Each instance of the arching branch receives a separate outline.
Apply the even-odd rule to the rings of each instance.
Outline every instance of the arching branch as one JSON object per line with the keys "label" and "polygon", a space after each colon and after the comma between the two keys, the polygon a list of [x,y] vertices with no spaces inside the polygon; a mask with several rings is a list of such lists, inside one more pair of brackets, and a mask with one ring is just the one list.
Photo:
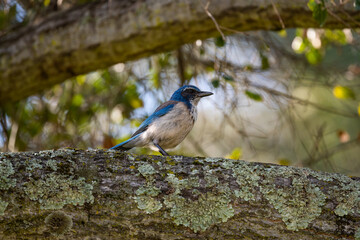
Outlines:
{"label": "arching branch", "polygon": [[[235,1],[190,1],[176,0],[172,1],[152,0],[114,0],[110,1],[98,1],[51,14],[44,19],[40,23],[28,26],[5,36],[0,39],[0,105],[12,101],[18,100],[38,92],[74,76],[110,66],[114,64],[152,55],[156,53],[178,49],[181,45],[201,39],[218,36],[217,24],[225,34],[231,34],[232,30],[239,31],[260,30],[258,29],[275,30],[281,29],[283,24],[287,27],[319,27],[318,23],[312,18],[312,13],[307,6],[307,0],[297,0],[289,1],[283,0],[263,1],[257,0]],[[328,17],[325,27],[332,28],[357,27],[360,20],[360,15],[353,5],[353,1],[349,1],[344,5],[339,7],[331,5],[327,7],[332,14]],[[213,19],[208,16],[207,12],[212,14]]]}

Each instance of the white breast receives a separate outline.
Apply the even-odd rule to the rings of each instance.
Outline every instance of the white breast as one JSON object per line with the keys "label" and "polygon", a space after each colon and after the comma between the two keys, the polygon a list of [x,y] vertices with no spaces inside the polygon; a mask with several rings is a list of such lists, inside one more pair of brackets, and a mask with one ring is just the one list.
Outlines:
{"label": "white breast", "polygon": [[174,107],[170,112],[153,122],[146,131],[147,137],[158,144],[165,149],[169,148],[173,148],[183,141],[192,128],[196,119],[197,115],[196,107],[193,107],[191,112],[184,103],[177,103]]}
{"label": "white breast", "polygon": [[194,106],[193,106],[190,112],[192,118],[194,122],[197,120],[197,108]]}

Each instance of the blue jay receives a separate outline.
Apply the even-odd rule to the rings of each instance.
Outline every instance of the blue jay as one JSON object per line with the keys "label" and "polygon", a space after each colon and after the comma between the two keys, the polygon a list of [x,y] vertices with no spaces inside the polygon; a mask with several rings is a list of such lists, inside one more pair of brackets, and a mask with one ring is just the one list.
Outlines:
{"label": "blue jay", "polygon": [[174,92],[169,101],[162,104],[156,109],[154,113],[147,118],[140,126],[138,130],[131,136],[131,138],[111,148],[111,149],[128,150],[134,147],[141,147],[148,146],[159,150],[162,155],[169,155],[164,149],[174,148],[183,141],[192,128],[197,118],[197,110],[196,108],[200,98],[212,95],[213,93],[204,91],[200,91],[200,89],[192,85],[185,85]]}

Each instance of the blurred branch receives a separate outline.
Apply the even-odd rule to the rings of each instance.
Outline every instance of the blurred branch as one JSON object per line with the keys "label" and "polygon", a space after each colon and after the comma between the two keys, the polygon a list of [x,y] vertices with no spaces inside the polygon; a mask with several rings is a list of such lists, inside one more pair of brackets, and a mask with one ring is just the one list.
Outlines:
{"label": "blurred branch", "polygon": [[185,73],[185,67],[184,58],[183,54],[182,47],[179,47],[177,50],[176,55],[177,53],[178,67],[178,74],[180,79],[180,83],[179,86],[182,86],[186,84]]}
{"label": "blurred branch", "polygon": [[15,146],[17,135],[17,134],[19,127],[18,123],[15,121],[14,120],[11,127],[11,131],[8,143],[8,147],[9,151],[15,152],[16,150]]}
{"label": "blurred branch", "polygon": [[[308,0],[296,0],[289,2],[277,0],[261,2],[252,0],[242,1],[208,1],[207,10],[216,21],[217,25],[213,21],[204,11],[204,4],[200,1],[185,2],[180,0],[172,1],[149,0],[143,1],[129,1],[113,0],[110,9],[108,1],[97,1],[74,7],[68,10],[55,12],[47,16],[39,23],[33,24],[1,37],[0,42],[0,105],[9,102],[19,100],[63,81],[74,76],[110,66],[120,62],[124,62],[179,48],[183,44],[206,38],[217,36],[221,27],[238,31],[244,31],[264,29],[271,30],[278,30],[281,26],[278,20],[278,15],[273,11],[272,3],[276,5],[278,11],[286,27],[319,27],[307,5]],[[358,21],[360,16],[350,2],[341,9]],[[338,28],[349,27],[329,16],[325,25],[330,28]],[[345,14],[335,7],[332,11],[341,19]],[[346,23],[354,28],[358,25],[351,21]],[[223,31],[224,35],[231,32]],[[264,15],[268,20],[264,21]]]}

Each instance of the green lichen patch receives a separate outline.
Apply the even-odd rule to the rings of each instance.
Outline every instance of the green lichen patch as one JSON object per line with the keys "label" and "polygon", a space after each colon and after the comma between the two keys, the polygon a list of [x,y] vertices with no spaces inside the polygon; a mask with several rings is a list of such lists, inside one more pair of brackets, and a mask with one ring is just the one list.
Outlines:
{"label": "green lichen patch", "polygon": [[261,179],[260,174],[264,174],[264,170],[262,166],[251,166],[248,162],[236,160],[231,160],[227,159],[222,161],[221,166],[226,169],[231,169],[233,173],[232,172],[232,176],[235,177],[237,183],[240,189],[234,191],[235,196],[242,199],[246,201],[256,201],[255,195],[259,188],[259,182]]}
{"label": "green lichen patch", "polygon": [[355,233],[354,238],[355,236],[355,240],[360,240],[360,229],[359,227]]}
{"label": "green lichen patch", "polygon": [[185,157],[181,156],[174,156],[173,158],[176,162],[180,162],[184,160],[182,159]]}
{"label": "green lichen patch", "polygon": [[0,216],[3,216],[8,205],[8,202],[2,201],[0,198]]}
{"label": "green lichen patch", "polygon": [[181,179],[177,178],[174,174],[169,173],[166,175],[168,175],[165,180],[171,184],[175,191],[174,194],[180,194],[181,190],[186,189],[190,189],[195,187],[199,187],[199,178],[196,176],[190,176],[189,178],[185,179]]}
{"label": "green lichen patch", "polygon": [[[141,174],[146,177],[146,186],[141,187],[134,193],[137,194],[133,198],[137,204],[138,208],[143,210],[148,214],[153,213],[159,210],[165,205],[170,212],[165,212],[165,217],[171,217],[176,225],[185,225],[196,232],[205,230],[211,226],[218,223],[224,222],[234,215],[234,210],[231,204],[231,190],[227,185],[221,184],[218,178],[211,169],[204,170],[205,174],[201,185],[198,175],[200,171],[195,171],[187,178],[183,179],[172,173],[168,173],[165,179],[171,187],[172,193],[166,196],[161,200],[159,195],[161,192],[154,184],[154,179],[148,176],[155,173],[149,165],[142,165]],[[196,188],[200,187],[211,188],[213,192],[203,193]],[[183,190],[191,191],[191,200],[183,196]]]}
{"label": "green lichen patch", "polygon": [[25,184],[24,190],[28,197],[32,200],[39,202],[41,209],[61,209],[64,205],[68,204],[77,205],[82,205],[86,202],[92,203],[94,199],[92,194],[93,186],[90,184],[86,183],[84,178],[75,179],[71,177],[51,173],[42,179],[38,180],[33,180]]}
{"label": "green lichen patch", "polygon": [[37,169],[41,169],[44,167],[41,164],[41,160],[34,158],[29,160],[26,160],[25,164],[26,166],[26,171],[31,175],[32,172]]}
{"label": "green lichen patch", "polygon": [[[225,159],[225,161],[224,159],[221,163],[221,166],[226,169],[230,169],[234,167],[234,160]],[[242,162],[243,161],[238,161],[238,164],[241,164]]]}
{"label": "green lichen patch", "polygon": [[341,183],[340,188],[334,187],[331,189],[330,194],[337,197],[336,198],[337,202],[338,200],[338,204],[334,211],[336,215],[340,216],[344,216],[348,214],[354,213],[355,209],[359,209],[360,207],[360,186],[358,182],[351,179],[351,178],[344,176],[343,176],[339,179]]}
{"label": "green lichen patch", "polygon": [[284,222],[289,230],[295,230],[304,229],[317,217],[321,214],[321,208],[325,203],[326,197],[319,188],[310,183],[304,176],[303,178],[293,178],[291,186],[287,187],[279,188],[274,187],[274,183],[272,181],[268,181],[260,186],[262,192],[264,196],[274,207],[281,215]]}
{"label": "green lichen patch", "polygon": [[145,177],[147,177],[156,173],[156,171],[153,166],[147,163],[144,164],[138,167],[138,171],[141,172],[139,173]]}
{"label": "green lichen patch", "polygon": [[360,209],[360,185],[358,181],[355,181],[349,177],[342,174],[337,173],[333,174],[334,173],[319,172],[307,169],[301,169],[301,174],[307,176],[305,175],[310,175],[315,178],[322,181],[329,182],[333,182],[334,185],[338,185],[327,190],[327,194],[335,198],[338,204],[334,210],[334,213],[339,216],[343,216],[354,213],[355,209]]}
{"label": "green lichen patch", "polygon": [[231,217],[234,216],[234,210],[230,203],[230,199],[222,195],[216,195],[212,193],[208,192],[199,196],[198,200],[193,201],[174,194],[165,197],[164,203],[166,207],[170,208],[170,216],[174,218],[174,222],[178,225],[183,225],[190,228],[195,232],[204,231],[214,224],[225,222]]}
{"label": "green lichen patch", "polygon": [[137,195],[133,197],[133,198],[137,204],[138,208],[143,210],[148,214],[154,213],[162,208],[162,203],[155,198],[160,192],[160,191],[157,187],[153,185],[154,179],[153,174],[157,173],[153,166],[147,163],[144,164],[138,167],[138,171],[139,171],[141,175],[145,177],[147,181],[146,186],[141,187],[136,190],[135,194]]}
{"label": "green lichen patch", "polygon": [[[174,190],[174,192],[164,198],[164,203],[170,210],[170,215],[174,220],[177,225],[184,225],[196,232],[200,231],[204,231],[212,225],[222,222],[226,222],[228,218],[232,217],[234,215],[234,211],[231,205],[230,190],[227,186],[223,186],[215,185],[220,182],[217,177],[210,172],[207,172],[204,178],[206,182],[205,187],[216,188],[211,192],[204,194],[197,190],[196,188],[200,186],[200,179],[196,176],[193,175],[186,179],[179,179],[173,174],[168,174],[167,180]],[[196,200],[184,198],[180,193],[185,189],[192,189],[192,195]]]}
{"label": "green lichen patch", "polygon": [[163,205],[162,204],[161,202],[154,198],[150,196],[135,196],[134,199],[137,204],[138,208],[143,210],[148,214],[154,213],[155,212],[161,209]]}
{"label": "green lichen patch", "polygon": [[241,165],[234,168],[233,169],[233,175],[236,179],[236,181],[239,186],[239,190],[235,190],[235,196],[240,198],[246,201],[255,201],[255,194],[259,186],[258,180],[259,182],[260,178],[260,177],[256,171],[257,169],[253,167],[249,167],[245,162],[245,164],[241,164]]}
{"label": "green lichen patch", "polygon": [[204,178],[204,179],[206,182],[206,187],[211,187],[218,186],[220,182],[219,181],[218,177],[213,174],[211,174],[207,173]]}
{"label": "green lichen patch", "polygon": [[204,161],[210,163],[222,162],[224,160],[221,158],[205,158]]}
{"label": "green lichen patch", "polygon": [[[48,156],[50,155],[50,158],[56,158],[61,157],[61,158],[65,156],[63,155],[67,155],[71,156],[75,154],[77,150],[76,149],[68,148],[63,148],[55,151],[53,150],[40,151],[39,153],[43,155]],[[88,150],[89,152],[92,150]]]}
{"label": "green lichen patch", "polygon": [[135,192],[137,196],[144,195],[153,197],[157,196],[160,192],[160,188],[159,190],[156,186],[151,185],[153,184],[148,184],[147,186],[141,187],[140,188],[135,191],[137,192]]}
{"label": "green lichen patch", "polygon": [[46,166],[52,170],[53,171],[57,171],[57,169],[58,169],[56,160],[53,160],[51,159],[46,162]]}
{"label": "green lichen patch", "polygon": [[[129,160],[132,161],[136,160],[135,159],[135,155],[133,154],[129,154],[127,155]],[[110,151],[114,151],[116,150],[112,150]]]}
{"label": "green lichen patch", "polygon": [[16,183],[16,179],[12,179],[8,177],[15,173],[12,163],[9,160],[0,158],[0,190],[7,190],[12,187],[15,187]]}
{"label": "green lichen patch", "polygon": [[[300,169],[292,167],[285,167],[258,165],[253,165],[249,163],[241,161],[235,162],[231,160],[226,160],[221,165],[226,169],[231,169],[238,185],[239,189],[234,191],[235,196],[247,201],[256,201],[256,194],[259,189],[266,200],[280,213],[284,222],[289,230],[294,230],[305,229],[317,217],[321,214],[321,207],[325,204],[326,196],[321,190],[310,182],[307,177],[314,172],[308,169]],[[275,181],[284,181],[284,183],[277,186]],[[325,179],[330,181],[330,178]]]}
{"label": "green lichen patch", "polygon": [[307,168],[302,168],[298,171],[304,176],[308,176],[310,175],[321,181],[328,182],[332,182],[334,180],[334,176],[338,175],[336,174],[324,172],[321,172],[313,170],[311,170]]}

